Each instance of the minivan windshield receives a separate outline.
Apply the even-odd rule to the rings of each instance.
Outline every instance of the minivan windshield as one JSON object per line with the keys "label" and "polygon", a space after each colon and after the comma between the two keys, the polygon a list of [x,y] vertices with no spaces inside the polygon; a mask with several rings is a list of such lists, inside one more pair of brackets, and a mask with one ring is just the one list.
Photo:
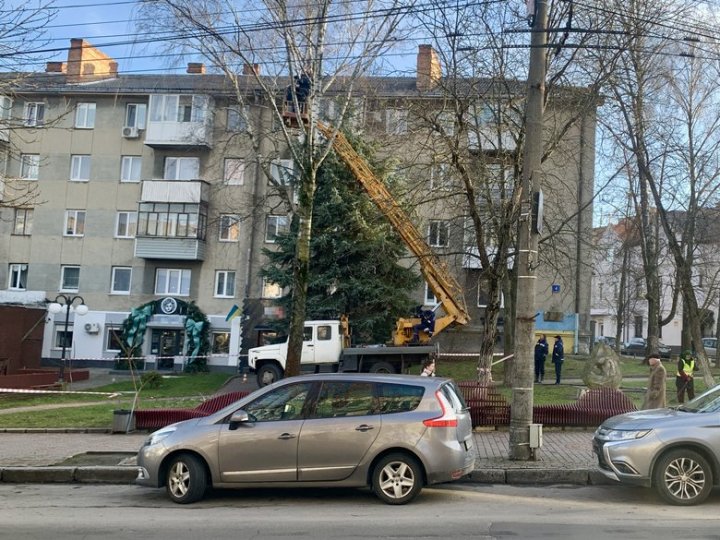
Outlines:
{"label": "minivan windshield", "polygon": [[677,410],[689,412],[704,413],[716,412],[720,410],[720,385],[718,385],[685,404],[679,406]]}

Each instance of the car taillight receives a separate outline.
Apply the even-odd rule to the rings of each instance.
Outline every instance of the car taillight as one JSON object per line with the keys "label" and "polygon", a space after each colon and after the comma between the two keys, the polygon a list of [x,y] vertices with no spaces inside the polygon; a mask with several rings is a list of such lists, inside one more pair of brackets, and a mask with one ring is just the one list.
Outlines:
{"label": "car taillight", "polygon": [[442,413],[439,417],[427,419],[423,421],[424,425],[428,427],[457,427],[458,424],[457,417],[454,410],[440,390],[437,390],[435,394],[437,400],[441,408]]}

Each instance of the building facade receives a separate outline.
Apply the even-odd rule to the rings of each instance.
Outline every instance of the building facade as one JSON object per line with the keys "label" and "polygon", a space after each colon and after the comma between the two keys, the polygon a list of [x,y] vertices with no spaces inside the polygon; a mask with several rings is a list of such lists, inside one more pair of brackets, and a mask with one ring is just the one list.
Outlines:
{"label": "building facade", "polygon": [[[290,218],[273,197],[261,162],[269,160],[271,174],[278,182],[294,168],[286,150],[271,135],[254,147],[248,142],[247,121],[265,127],[269,134],[275,121],[260,97],[248,101],[240,111],[234,89],[222,75],[207,74],[201,64],[189,64],[186,75],[122,75],[114,61],[82,40],[72,40],[67,63],[49,63],[46,72],[22,77],[6,74],[14,89],[2,98],[0,145],[3,152],[5,179],[0,224],[0,281],[0,303],[43,307],[61,294],[75,306],[84,302],[89,313],[48,313],[41,356],[52,364],[65,348],[78,365],[111,366],[122,349],[118,338],[124,321],[143,305],[152,310],[142,328],[144,340],[138,351],[151,368],[180,369],[188,359],[186,306],[193,304],[205,314],[210,324],[208,363],[212,369],[235,371],[242,352],[263,342],[266,320],[280,316],[272,301],[283,293],[259,275],[265,261],[261,250],[272,247],[276,233],[288,229]],[[462,218],[455,205],[443,206],[431,199],[418,206],[417,224],[463,285],[473,323],[446,336],[447,350],[476,350],[473,339],[481,322],[483,301],[477,266],[468,261],[462,235],[452,235],[452,223]],[[583,204],[593,191],[594,112],[566,137],[565,145],[577,159],[547,165],[561,182],[546,209],[547,220],[575,215],[577,237],[589,232],[592,206]],[[572,248],[560,266],[539,270],[538,309],[559,312],[574,323],[574,333],[580,340],[589,338],[590,269],[578,262],[586,257],[570,234]],[[401,107],[427,78],[425,52],[419,56],[417,78],[374,79],[373,100],[366,100],[353,120],[371,138],[404,139],[409,113]],[[431,291],[417,290],[418,304],[433,302]],[[242,76],[249,96],[253,94],[250,72]],[[439,177],[429,174],[420,181],[437,184]],[[402,154],[401,147],[386,146],[386,152]],[[233,316],[244,309],[247,317]]]}

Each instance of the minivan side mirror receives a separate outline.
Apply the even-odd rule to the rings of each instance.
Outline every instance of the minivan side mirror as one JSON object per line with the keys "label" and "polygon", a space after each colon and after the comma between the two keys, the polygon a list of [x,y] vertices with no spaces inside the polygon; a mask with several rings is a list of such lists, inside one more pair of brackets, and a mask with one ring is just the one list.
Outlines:
{"label": "minivan side mirror", "polygon": [[248,414],[245,410],[239,409],[232,414],[229,421],[229,429],[234,430],[242,424],[250,422],[250,418]]}

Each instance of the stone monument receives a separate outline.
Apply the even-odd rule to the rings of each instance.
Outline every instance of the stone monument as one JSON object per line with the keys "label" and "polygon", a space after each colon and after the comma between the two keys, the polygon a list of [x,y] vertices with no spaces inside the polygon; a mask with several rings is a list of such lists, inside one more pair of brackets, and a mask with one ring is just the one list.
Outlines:
{"label": "stone monument", "polygon": [[583,368],[582,375],[583,382],[590,388],[600,388],[604,387],[617,389],[620,387],[622,379],[618,356],[613,349],[603,342],[599,342],[592,350],[589,359]]}

